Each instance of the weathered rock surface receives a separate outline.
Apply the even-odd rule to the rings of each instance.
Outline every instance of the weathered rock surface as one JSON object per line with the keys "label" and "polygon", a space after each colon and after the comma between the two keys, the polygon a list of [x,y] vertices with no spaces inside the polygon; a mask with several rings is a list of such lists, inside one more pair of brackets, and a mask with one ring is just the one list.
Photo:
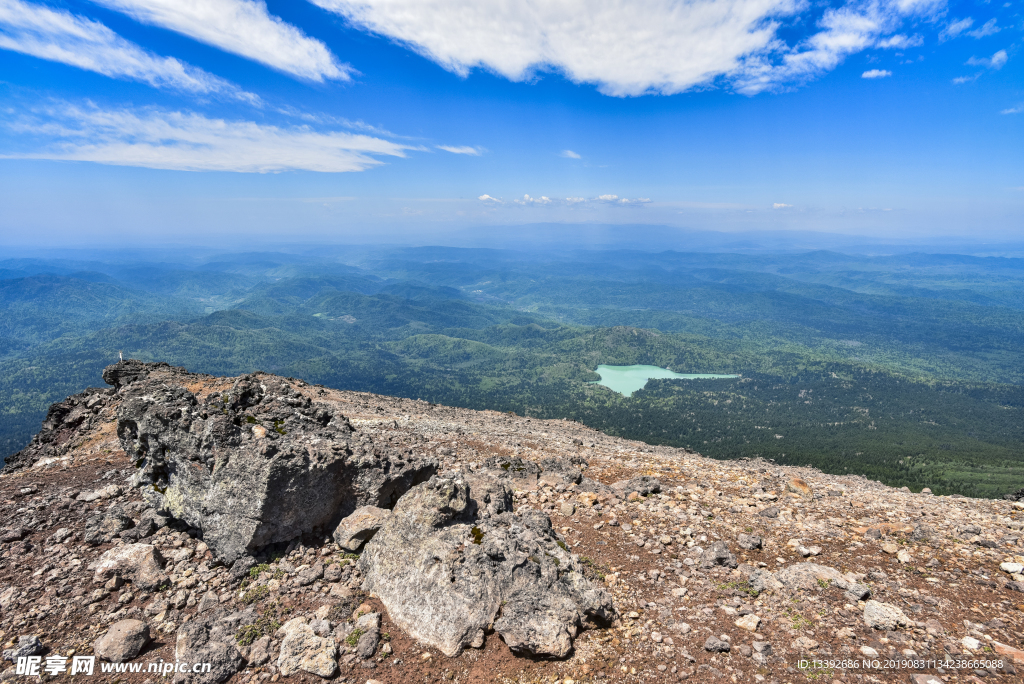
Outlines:
{"label": "weathered rock surface", "polygon": [[280,630],[283,637],[277,665],[283,676],[287,677],[302,671],[326,678],[334,677],[338,669],[336,658],[337,650],[334,640],[318,636],[304,618],[298,617],[287,622]]}
{"label": "weathered rock surface", "polygon": [[120,621],[112,625],[105,635],[98,639],[94,645],[95,655],[100,659],[115,663],[123,663],[135,659],[150,640],[149,626],[144,622],[140,620],[129,619]]}
{"label": "weathered rock surface", "polygon": [[147,544],[127,544],[107,551],[100,558],[95,568],[94,581],[100,583],[116,576],[131,582],[140,589],[151,590],[159,586],[167,577],[163,572],[164,558],[154,546]]}
{"label": "weathered rock surface", "polygon": [[227,562],[272,543],[289,541],[307,533],[325,532],[362,505],[390,508],[409,487],[430,477],[438,467],[434,460],[375,446],[368,440],[360,440],[347,420],[328,405],[313,402],[276,376],[256,374],[239,377],[228,391],[198,397],[183,386],[170,384],[166,375],[151,383],[145,369],[118,363],[104,372],[122,397],[117,413],[120,444],[139,469],[135,480],[155,506],[201,530],[208,546]]}
{"label": "weathered rock surface", "polygon": [[495,629],[514,652],[561,657],[568,654],[585,617],[608,620],[614,612],[609,595],[586,580],[579,561],[554,532],[547,517],[537,513],[518,514],[505,512],[483,519],[477,517],[470,486],[462,479],[435,478],[415,488],[399,501],[391,518],[365,548],[358,566],[365,576],[363,589],[381,598],[392,619],[411,635],[453,657],[470,644],[481,630]]}
{"label": "weathered rock surface", "polygon": [[353,552],[359,550],[380,528],[391,514],[389,510],[371,506],[362,506],[346,517],[339,523],[332,536],[341,547]]}
{"label": "weathered rock surface", "polygon": [[896,606],[870,599],[865,605],[863,616],[865,624],[872,629],[891,631],[908,625],[908,617]]}
{"label": "weathered rock surface", "polygon": [[176,660],[191,663],[208,663],[212,666],[209,673],[186,673],[175,678],[174,682],[186,682],[190,684],[213,684],[225,681],[230,678],[244,665],[244,659],[237,647],[235,637],[240,627],[255,621],[257,617],[250,612],[229,613],[219,610],[214,612],[202,614],[185,623],[177,632],[174,655]]}
{"label": "weathered rock surface", "polygon": [[[266,549],[251,549],[226,566],[193,524],[158,513],[129,482],[139,458],[128,459],[117,436],[117,411],[143,387],[191,392],[201,408],[230,393],[237,379],[195,375],[160,364],[127,364],[108,376],[118,389],[76,399],[78,417],[66,422],[51,454],[0,474],[0,624],[7,658],[17,651],[37,657],[83,651],[123,620],[146,620],[153,639],[135,662],[211,662],[213,673],[178,674],[179,682],[320,680],[307,670],[281,678],[282,623],[304,617],[313,635],[337,645],[335,681],[533,681],[537,680],[612,681],[790,681],[800,655],[840,662],[864,658],[932,662],[955,658],[1002,661],[985,673],[959,671],[960,680],[1016,681],[1024,664],[1024,502],[910,493],[866,480],[758,461],[714,461],[688,451],[613,438],[571,421],[534,419],[320,387],[278,377],[292,389],[269,394],[312,407],[324,404],[356,428],[341,441],[400,459],[437,458],[441,479],[465,483],[464,508],[411,537],[419,559],[430,557],[437,569],[410,580],[404,553],[389,552],[400,587],[423,589],[440,624],[462,620],[478,585],[485,605],[508,586],[513,608],[479,616],[475,633],[462,623],[471,649],[452,661],[400,625],[384,602],[360,590],[367,578],[350,552],[328,537],[337,523]],[[618,618],[575,641],[568,657],[555,663],[515,654],[562,651],[585,601],[561,601],[576,567],[614,600]],[[100,561],[141,542],[159,551],[146,565],[160,581],[155,590],[140,587],[132,563],[95,577]],[[739,565],[701,565],[702,554],[722,540]],[[657,478],[662,490],[646,494],[610,486],[643,475]],[[312,664],[332,646],[321,641],[309,669],[328,673],[330,661]],[[869,672],[838,667],[831,677],[844,682]],[[813,499],[785,489],[796,477],[809,485]],[[4,682],[22,679],[11,662],[0,664]],[[710,635],[719,647],[729,646],[728,655],[701,648]],[[804,551],[820,554],[811,565],[803,560]],[[234,454],[217,443],[217,459]]]}

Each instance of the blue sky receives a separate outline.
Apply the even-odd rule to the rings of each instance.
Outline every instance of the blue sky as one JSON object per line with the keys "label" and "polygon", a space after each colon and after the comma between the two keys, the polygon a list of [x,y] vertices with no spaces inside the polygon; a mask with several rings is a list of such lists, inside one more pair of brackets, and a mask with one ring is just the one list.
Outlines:
{"label": "blue sky", "polygon": [[109,0],[50,2],[0,0],[0,242],[11,244],[90,244],[120,241],[359,240],[434,239],[452,231],[540,222],[646,223],[708,230],[808,230],[882,236],[964,235],[1020,240],[1024,223],[1024,15],[1022,2],[735,0],[553,0],[522,2],[399,0],[256,2],[249,0]]}

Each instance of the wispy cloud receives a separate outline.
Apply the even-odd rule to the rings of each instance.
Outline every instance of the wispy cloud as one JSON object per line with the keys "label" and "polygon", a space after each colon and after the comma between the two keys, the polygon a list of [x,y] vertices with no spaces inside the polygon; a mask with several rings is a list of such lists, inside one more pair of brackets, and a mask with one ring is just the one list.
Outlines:
{"label": "wispy cloud", "polygon": [[566,149],[559,153],[560,157],[572,159],[581,159],[581,155],[571,150]]}
{"label": "wispy cloud", "polygon": [[940,41],[950,40],[957,37],[970,28],[973,24],[973,18],[967,16],[966,18],[950,22],[939,34]]}
{"label": "wispy cloud", "polygon": [[319,82],[325,79],[350,80],[351,67],[340,63],[321,41],[308,37],[296,27],[269,13],[263,0],[92,0],[100,5],[125,13],[140,22],[169,29],[228,52],[233,53],[294,76]]}
{"label": "wispy cloud", "polygon": [[974,22],[973,18],[969,17],[963,19],[951,22],[940,32],[939,37],[940,41],[946,41],[964,35],[970,36],[977,39],[996,34],[1002,30],[997,24],[997,19],[993,18],[987,21],[986,23],[974,30],[969,30]]}
{"label": "wispy cloud", "polygon": [[7,118],[4,124],[21,138],[42,137],[51,141],[42,151],[4,154],[5,158],[68,160],[94,162],[103,164],[192,171],[273,172],[300,170],[323,172],[361,171],[382,163],[377,156],[404,157],[409,147],[379,138],[336,131],[318,132],[306,126],[283,128],[244,121],[212,119],[196,113],[155,109],[104,109],[91,105],[80,106],[65,102],[57,103]]}
{"label": "wispy cloud", "polygon": [[892,75],[892,72],[887,70],[873,69],[862,73],[861,77],[865,79],[875,79],[889,77]]}
{"label": "wispy cloud", "polygon": [[979,73],[973,75],[956,77],[952,79],[952,83],[956,85],[973,82],[979,78],[981,74]]}
{"label": "wispy cloud", "polygon": [[451,0],[442,3],[419,0],[310,0],[317,5],[341,15],[358,28],[394,39],[463,77],[479,66],[515,81],[529,80],[540,70],[554,68],[575,82],[593,83],[605,94],[616,96],[678,93],[722,79],[751,94],[812,78],[833,69],[848,55],[872,47],[904,48],[921,44],[921,38],[896,33],[906,19],[938,16],[946,0],[849,0],[844,7],[826,9],[818,18],[819,31],[798,45],[789,45],[779,37],[779,30],[791,17],[794,24],[805,24],[819,4],[796,0],[592,0],[584,6],[577,0],[549,0],[539,3],[483,3],[478,0]]}
{"label": "wispy cloud", "polygon": [[774,203],[773,205],[773,209],[783,209],[792,208],[793,205],[784,203]]}
{"label": "wispy cloud", "polygon": [[997,26],[997,20],[994,18],[986,22],[984,25],[973,31],[969,31],[968,35],[979,39],[991,35],[993,35],[1001,31],[1001,28]]}
{"label": "wispy cloud", "polygon": [[123,38],[103,24],[68,12],[18,0],[0,0],[0,48],[19,52],[43,59],[62,63],[110,77],[138,81],[159,88],[166,88],[203,95],[218,95],[259,104],[258,97],[223,79],[173,58],[156,55]]}
{"label": "wispy cloud", "polygon": [[476,156],[480,156],[485,150],[479,147],[467,146],[436,145],[436,148],[455,154]]}
{"label": "wispy cloud", "polygon": [[1006,115],[1011,114],[1015,114],[1024,113],[1024,102],[1014,107],[1008,108],[1001,111],[1000,113]]}
{"label": "wispy cloud", "polygon": [[[544,195],[537,197],[526,194],[521,198],[512,199],[513,204],[523,206],[541,206],[552,205],[569,206],[591,204],[618,205],[618,206],[647,204],[651,202],[651,198],[627,198],[612,194],[604,194],[592,198],[580,197],[553,198]],[[478,196],[479,201],[501,204],[505,202],[488,194]]]}
{"label": "wispy cloud", "polygon": [[1008,62],[1008,55],[1006,50],[999,50],[988,58],[980,58],[973,56],[967,60],[966,64],[973,66],[982,66],[998,70]]}
{"label": "wispy cloud", "polygon": [[919,35],[908,36],[904,34],[897,34],[878,41],[876,45],[879,48],[903,50],[923,45],[924,41],[923,36]]}

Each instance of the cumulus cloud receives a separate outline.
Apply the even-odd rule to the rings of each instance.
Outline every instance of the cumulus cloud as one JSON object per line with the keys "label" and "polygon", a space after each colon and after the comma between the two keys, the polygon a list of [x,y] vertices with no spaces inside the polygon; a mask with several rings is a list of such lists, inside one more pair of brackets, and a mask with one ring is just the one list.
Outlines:
{"label": "cumulus cloud", "polygon": [[875,79],[888,77],[892,75],[892,72],[887,70],[874,69],[863,72],[861,77],[865,79]]}
{"label": "cumulus cloud", "polygon": [[482,148],[470,146],[461,146],[437,145],[436,148],[455,154],[478,156],[482,154],[484,150]]}
{"label": "cumulus cloud", "polygon": [[785,22],[805,23],[803,12],[816,12],[816,5],[799,0],[588,0],[552,0],[524,3],[487,3],[471,0],[312,0],[317,5],[344,17],[354,26],[395,40],[463,77],[479,66],[515,81],[530,80],[539,70],[556,69],[575,82],[596,84],[601,92],[615,96],[632,96],[650,93],[673,94],[724,79],[743,92],[753,93],[820,75],[838,65],[847,55],[872,47],[897,47],[917,45],[920,39],[894,35],[907,17],[932,16],[942,11],[945,0],[849,0],[847,6],[825,10],[818,20],[819,32],[797,45],[788,45],[778,35]]}
{"label": "cumulus cloud", "polygon": [[19,52],[43,59],[63,63],[110,77],[138,81],[156,87],[207,95],[216,94],[259,104],[257,95],[245,92],[230,82],[173,58],[156,55],[123,38],[103,24],[72,13],[18,0],[0,0],[0,48]]}
{"label": "cumulus cloud", "polygon": [[1008,55],[1006,50],[999,50],[988,58],[979,58],[973,56],[967,60],[966,64],[973,66],[982,66],[998,70],[1004,66],[1008,60]]}
{"label": "cumulus cloud", "polygon": [[404,157],[409,147],[379,138],[339,131],[318,132],[306,126],[283,128],[246,121],[212,119],[196,113],[155,109],[104,109],[91,105],[80,106],[64,101],[8,118],[4,125],[22,137],[44,137],[51,141],[49,148],[39,152],[2,155],[7,158],[85,161],[113,165],[192,171],[271,172],[298,170],[325,172],[361,171],[382,163],[377,156]]}
{"label": "cumulus cloud", "polygon": [[783,209],[790,208],[794,205],[782,203],[774,203],[773,205],[773,209]]}
{"label": "cumulus cloud", "polygon": [[497,198],[491,196],[487,194],[483,194],[478,197],[478,200],[486,202],[492,202],[500,204],[504,203],[503,201]]}
{"label": "cumulus cloud", "polygon": [[558,155],[564,158],[575,159],[581,159],[581,155],[569,149],[563,151]]}
{"label": "cumulus cloud", "polygon": [[296,27],[269,13],[263,0],[93,0],[98,4],[126,14],[142,23],[163,27],[294,76],[319,82],[325,79],[350,80],[351,67],[339,63],[335,57],[321,41],[308,37]]}

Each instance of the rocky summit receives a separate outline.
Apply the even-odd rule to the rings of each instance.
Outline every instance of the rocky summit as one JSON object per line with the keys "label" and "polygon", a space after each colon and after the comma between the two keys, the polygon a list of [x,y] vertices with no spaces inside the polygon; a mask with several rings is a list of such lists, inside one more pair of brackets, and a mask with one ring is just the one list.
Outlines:
{"label": "rocky summit", "polygon": [[609,437],[572,421],[546,420],[331,389],[259,372],[231,379],[197,374],[163,364],[124,361],[104,370],[105,389],[91,388],[51,407],[39,435],[0,472],[0,638],[4,640],[2,681],[20,681],[33,666],[41,679],[70,678],[74,658],[93,658],[97,681],[158,682],[171,663],[205,664],[198,672],[178,667],[166,677],[177,682],[602,682],[942,682],[1019,681],[1024,668],[1024,502],[935,496],[890,488],[857,476],[836,476],[759,461],[715,461],[690,452]]}

